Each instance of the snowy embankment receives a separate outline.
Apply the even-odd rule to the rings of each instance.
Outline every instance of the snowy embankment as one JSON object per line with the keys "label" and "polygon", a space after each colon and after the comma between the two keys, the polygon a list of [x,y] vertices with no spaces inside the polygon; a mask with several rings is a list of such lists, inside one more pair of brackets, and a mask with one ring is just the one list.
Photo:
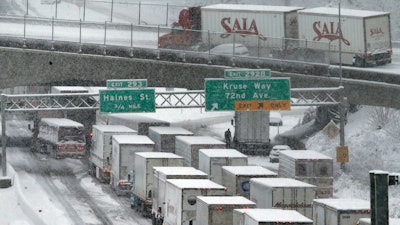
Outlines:
{"label": "snowy embankment", "polygon": [[[388,122],[385,126],[379,129],[374,126],[374,116],[373,108],[364,106],[356,113],[349,116],[345,129],[345,143],[349,148],[349,162],[345,164],[345,172],[341,171],[339,162],[334,164],[335,177],[334,182],[334,197],[343,198],[357,198],[369,200],[370,195],[369,178],[369,171],[374,170],[382,170],[391,173],[400,173],[400,138],[395,139],[390,133],[392,129],[392,125],[397,123]],[[306,148],[318,151],[335,159],[336,159],[336,148],[339,143],[339,136],[331,139],[320,132],[306,140]],[[389,186],[389,215],[393,218],[400,218],[400,185],[395,186]],[[393,111],[393,118],[397,118],[398,111]],[[400,133],[400,127],[397,127],[397,132]]]}

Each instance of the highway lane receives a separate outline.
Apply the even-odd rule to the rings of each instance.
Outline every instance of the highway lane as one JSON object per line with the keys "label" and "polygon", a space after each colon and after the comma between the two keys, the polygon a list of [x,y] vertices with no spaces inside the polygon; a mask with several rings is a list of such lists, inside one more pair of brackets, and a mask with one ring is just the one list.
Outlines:
{"label": "highway lane", "polygon": [[[151,223],[150,219],[144,218],[138,213],[130,208],[129,197],[118,197],[111,189],[109,185],[100,183],[96,180],[88,175],[87,170],[88,163],[83,159],[62,159],[58,160],[49,158],[44,155],[31,153],[29,148],[9,147],[8,161],[14,168],[19,175],[21,185],[26,189],[25,195],[28,202],[32,203],[33,208],[38,209],[45,214],[44,212],[54,215],[51,219],[57,222],[69,220],[74,224],[91,224],[95,225],[110,224],[120,225],[124,224],[143,225],[147,225]],[[32,187],[31,179],[35,180],[36,184],[40,184],[41,188],[47,194],[43,195],[36,193],[30,193],[27,191],[37,189],[37,187]],[[51,201],[52,206],[45,203],[45,199],[40,202],[37,200],[38,196],[47,196]],[[68,218],[63,219],[64,215]],[[45,219],[49,216],[43,216]]]}

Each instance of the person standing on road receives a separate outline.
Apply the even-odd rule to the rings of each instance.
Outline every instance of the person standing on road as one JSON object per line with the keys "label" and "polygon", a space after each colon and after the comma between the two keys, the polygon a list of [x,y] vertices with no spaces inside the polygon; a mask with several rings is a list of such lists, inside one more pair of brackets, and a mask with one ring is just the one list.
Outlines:
{"label": "person standing on road", "polygon": [[225,136],[226,146],[229,148],[231,145],[231,133],[229,127],[225,132]]}

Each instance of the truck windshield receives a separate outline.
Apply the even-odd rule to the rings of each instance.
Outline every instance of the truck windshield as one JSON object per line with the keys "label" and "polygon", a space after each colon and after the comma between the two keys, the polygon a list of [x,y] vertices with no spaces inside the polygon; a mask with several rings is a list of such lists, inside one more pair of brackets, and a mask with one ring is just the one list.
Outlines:
{"label": "truck windshield", "polygon": [[83,129],[84,128],[76,127],[62,127],[64,128],[60,128],[59,135],[59,141],[73,141],[84,142],[85,140]]}

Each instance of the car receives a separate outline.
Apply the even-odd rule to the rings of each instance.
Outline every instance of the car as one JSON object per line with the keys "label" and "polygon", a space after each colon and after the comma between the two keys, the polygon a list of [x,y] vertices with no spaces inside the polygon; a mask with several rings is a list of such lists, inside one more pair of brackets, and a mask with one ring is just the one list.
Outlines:
{"label": "car", "polygon": [[280,151],[288,150],[292,150],[291,149],[288,145],[277,145],[273,146],[271,150],[269,155],[270,161],[271,163],[278,162],[279,162],[279,157]]}
{"label": "car", "polygon": [[245,45],[237,43],[233,44],[234,43],[230,43],[228,44],[220,44],[213,48],[208,51],[206,51],[203,53],[214,55],[232,55],[234,54],[236,56],[247,56],[249,55],[249,51]]}

